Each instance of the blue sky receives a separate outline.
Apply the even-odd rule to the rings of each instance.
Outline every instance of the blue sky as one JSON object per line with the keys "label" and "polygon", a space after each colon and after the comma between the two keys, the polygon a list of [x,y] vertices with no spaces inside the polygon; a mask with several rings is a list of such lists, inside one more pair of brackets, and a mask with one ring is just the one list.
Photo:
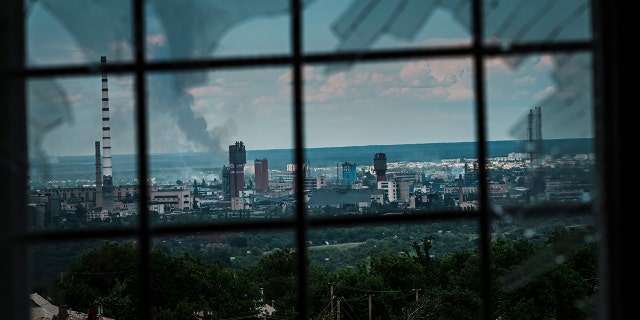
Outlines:
{"label": "blue sky", "polygon": [[[431,60],[417,59],[392,62],[334,66],[308,65],[304,67],[305,140],[308,147],[475,141],[473,98],[473,61],[468,58]],[[216,70],[211,72],[180,74],[152,74],[148,79],[150,152],[225,152],[228,145],[241,140],[249,150],[289,148],[293,147],[293,123],[290,68],[268,67],[259,69]],[[215,1],[166,1],[164,7],[149,7],[147,47],[149,60],[191,57],[282,54],[289,53],[289,20],[285,14],[287,1],[271,0],[262,2],[236,1],[233,6]],[[486,61],[488,140],[521,139],[526,127],[521,123],[531,108],[542,106],[545,138],[592,137],[592,98],[581,96],[580,87],[589,85],[588,67],[565,76],[557,70],[575,70],[564,66],[588,66],[589,57],[561,60],[558,56],[536,55],[513,61],[494,59]],[[29,5],[27,24],[29,64],[36,66],[56,64],[98,62],[103,54],[110,62],[131,60],[128,6],[105,1],[104,8],[83,7],[81,2],[69,0],[41,0]],[[306,2],[303,45],[306,52],[330,52],[342,49],[393,48],[416,48],[439,45],[469,45],[470,37],[464,12],[450,6],[466,1],[452,1],[445,6],[435,6],[418,28],[413,28],[408,18],[387,21],[388,30],[366,34],[373,28],[341,30],[357,12],[351,1],[317,0]],[[35,81],[29,85],[30,144],[44,154],[54,156],[94,154],[94,141],[101,140],[101,76],[47,79]],[[135,151],[134,77],[124,74],[108,75],[112,154],[129,154]],[[584,22],[578,19],[564,28],[575,34],[584,34]],[[381,6],[370,10],[372,14],[378,11],[375,21],[385,20],[389,9]],[[499,30],[508,35],[516,26]],[[221,17],[213,23],[210,16]],[[388,7],[395,2],[381,2]]]}

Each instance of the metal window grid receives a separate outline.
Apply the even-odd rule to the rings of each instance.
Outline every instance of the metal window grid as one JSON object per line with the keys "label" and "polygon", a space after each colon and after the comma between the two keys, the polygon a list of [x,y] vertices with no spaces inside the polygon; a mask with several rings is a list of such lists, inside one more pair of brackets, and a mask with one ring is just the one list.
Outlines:
{"label": "metal window grid", "polygon": [[[5,234],[2,248],[7,249],[13,262],[3,268],[7,272],[24,271],[12,280],[2,282],[4,288],[14,294],[4,304],[10,307],[9,318],[19,319],[26,315],[27,290],[24,286],[26,259],[25,247],[36,242],[79,240],[93,238],[137,237],[141,250],[141,271],[142,276],[141,318],[151,319],[150,301],[151,285],[148,273],[150,242],[152,237],[168,234],[246,230],[295,230],[298,266],[305,266],[307,257],[305,243],[308,230],[312,228],[355,225],[473,219],[480,224],[483,287],[484,319],[491,319],[489,253],[491,211],[488,205],[487,184],[480,185],[481,205],[475,216],[447,211],[418,215],[329,218],[307,217],[304,206],[298,206],[295,218],[290,221],[262,221],[258,224],[250,221],[191,225],[150,226],[146,197],[140,197],[139,225],[128,229],[34,232],[26,229],[23,214],[25,210],[26,140],[20,133],[26,134],[22,125],[26,122],[24,89],[24,83],[30,79],[45,77],[99,74],[103,69],[82,65],[37,67],[26,67],[24,63],[24,32],[20,16],[5,20],[7,40],[18,45],[17,49],[4,51],[0,56],[0,65],[5,86],[4,93],[17,89],[6,102],[10,107],[4,138],[13,142],[4,147],[12,155],[2,159],[14,165],[10,169],[3,168],[3,174],[7,173],[7,182],[19,187],[2,198],[10,203],[7,210],[16,216],[2,218]],[[594,1],[592,8],[595,34],[604,34],[590,41],[518,44],[506,49],[489,46],[483,43],[481,0],[472,1],[473,43],[470,47],[443,47],[419,49],[371,50],[365,52],[308,54],[303,52],[301,3],[297,0],[290,1],[292,54],[255,57],[239,57],[159,62],[148,62],[145,58],[145,12],[143,0],[133,0],[134,60],[130,63],[116,63],[103,67],[110,73],[134,74],[137,109],[137,148],[139,181],[147,181],[147,100],[145,95],[146,75],[156,71],[177,71],[211,69],[226,69],[269,66],[290,66],[293,71],[293,100],[295,127],[295,158],[297,164],[305,163],[303,113],[302,68],[305,64],[359,61],[388,61],[413,58],[468,57],[473,58],[477,148],[481,181],[486,181],[485,90],[483,60],[488,57],[537,53],[568,52],[588,52],[595,56],[596,99],[606,103],[615,103],[616,96],[599,93],[598,89],[615,91],[610,83],[619,76],[613,71],[605,69],[609,56],[607,37],[615,31],[611,29],[613,9],[602,2]],[[612,260],[603,261],[604,282],[612,293],[610,297],[603,298],[602,318],[616,318],[620,312],[617,300],[620,296],[618,279],[612,276],[614,265],[620,258],[613,249],[616,240],[610,233],[620,223],[611,218],[602,218],[605,229],[604,251],[611,251]],[[598,161],[603,168],[619,160],[608,151],[616,151],[616,144],[606,146],[601,142],[617,135],[611,126],[618,118],[602,117],[602,137],[596,137]],[[298,275],[298,311],[301,318],[307,318],[307,269],[300,267]],[[603,189],[617,190],[618,176],[608,168],[599,170]],[[12,0],[1,6],[3,17],[8,17],[21,12],[22,1]],[[614,211],[619,207],[605,196],[602,204],[596,208],[598,214]],[[297,165],[297,185],[303,185],[303,165]],[[595,209],[591,207],[572,208],[579,213]],[[140,194],[147,194],[147,184],[140,184]],[[300,192],[296,195],[298,203],[304,202],[304,194]],[[546,209],[531,208],[531,215]],[[596,116],[604,115],[596,104]]]}

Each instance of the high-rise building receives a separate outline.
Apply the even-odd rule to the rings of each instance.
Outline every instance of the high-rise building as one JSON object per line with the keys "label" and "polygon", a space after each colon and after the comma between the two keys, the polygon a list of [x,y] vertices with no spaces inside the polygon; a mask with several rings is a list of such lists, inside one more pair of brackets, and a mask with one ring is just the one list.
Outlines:
{"label": "high-rise building", "polygon": [[60,196],[57,194],[52,194],[48,196],[48,205],[49,223],[51,223],[58,222],[62,214],[61,201]]}
{"label": "high-rise building", "polygon": [[230,168],[226,166],[223,166],[221,175],[222,183],[222,187],[223,199],[226,201],[230,201],[231,198],[230,193]]}
{"label": "high-rise building", "polygon": [[238,141],[233,145],[229,145],[229,194],[231,198],[240,196],[240,192],[244,190],[244,167],[246,163],[246,150],[244,145],[242,141]]}
{"label": "high-rise building", "polygon": [[342,185],[346,186],[350,186],[351,184],[357,180],[357,172],[356,165],[351,163],[346,162],[342,164],[342,176],[343,180],[342,181]]}
{"label": "high-rise building", "polygon": [[254,159],[255,185],[255,190],[259,192],[265,192],[269,190],[269,183],[268,179],[269,175],[268,170],[268,160],[265,158],[261,159]]}
{"label": "high-rise building", "polygon": [[479,183],[479,171],[477,167],[477,163],[475,161],[472,168],[469,167],[468,163],[464,163],[464,176],[460,178],[462,180],[463,186],[477,186]]}
{"label": "high-rise building", "polygon": [[386,155],[385,153],[376,153],[374,156],[374,168],[376,176],[376,181],[386,181],[387,162]]}

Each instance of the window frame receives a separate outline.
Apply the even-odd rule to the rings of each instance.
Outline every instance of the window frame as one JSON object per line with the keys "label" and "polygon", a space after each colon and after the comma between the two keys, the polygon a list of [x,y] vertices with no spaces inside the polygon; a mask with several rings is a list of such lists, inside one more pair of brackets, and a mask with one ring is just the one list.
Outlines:
{"label": "window frame", "polygon": [[[302,68],[305,64],[351,61],[390,61],[398,59],[466,56],[473,59],[476,123],[477,127],[476,138],[481,181],[486,181],[486,129],[484,93],[485,89],[483,59],[490,56],[550,52],[591,52],[594,58],[594,100],[596,116],[597,202],[591,207],[577,210],[592,210],[598,220],[598,229],[602,231],[599,248],[600,291],[598,305],[598,317],[604,319],[620,319],[629,305],[624,299],[623,282],[630,274],[624,260],[630,244],[630,227],[622,218],[622,201],[626,191],[622,188],[620,122],[623,115],[621,106],[625,93],[620,70],[622,63],[622,13],[631,8],[621,8],[622,1],[592,1],[593,40],[582,42],[562,42],[515,45],[508,49],[486,46],[482,41],[482,0],[472,0],[473,34],[471,47],[446,47],[422,49],[372,50],[366,52],[305,54],[302,49],[302,18],[300,0],[291,0],[291,54],[262,57],[200,59],[163,62],[149,62],[145,60],[145,9],[143,0],[132,0],[134,59],[132,63],[110,64],[104,68],[110,73],[132,73],[135,78],[138,171],[140,181],[147,181],[147,119],[146,76],[150,72],[277,65],[292,67],[295,158],[298,164],[305,163],[302,78]],[[30,261],[27,252],[31,243],[59,240],[77,240],[106,237],[111,238],[137,236],[141,250],[142,286],[140,305],[142,319],[151,319],[150,299],[151,283],[145,268],[150,264],[149,252],[152,237],[170,233],[291,229],[295,230],[298,265],[304,266],[307,256],[305,248],[308,229],[363,224],[417,222],[469,219],[468,215],[460,213],[436,212],[420,216],[384,217],[316,218],[308,217],[303,206],[298,206],[294,220],[254,224],[249,222],[177,226],[151,226],[146,198],[140,197],[140,223],[134,228],[101,231],[79,230],[64,232],[33,232],[27,227],[26,196],[28,168],[25,83],[31,78],[99,74],[103,69],[88,65],[28,67],[25,60],[25,29],[23,0],[7,0],[0,3],[0,33],[10,46],[0,51],[0,93],[5,98],[6,112],[1,121],[3,150],[1,172],[10,189],[1,194],[6,214],[0,215],[1,248],[9,257],[9,263],[1,264],[0,288],[11,295],[0,303],[8,319],[25,319],[28,314],[28,268]],[[481,204],[476,217],[480,227],[483,283],[490,284],[490,231],[491,211],[488,205],[487,183],[480,186]],[[298,297],[306,297],[307,268],[300,268],[298,275]],[[485,319],[491,318],[490,285],[485,285],[482,292],[485,307],[483,313]],[[303,298],[298,300],[298,313],[308,315],[307,300]],[[297,165],[296,184],[303,185],[303,165]],[[299,203],[304,202],[304,194],[300,192],[295,195]],[[141,194],[147,194],[148,186],[139,185]]]}

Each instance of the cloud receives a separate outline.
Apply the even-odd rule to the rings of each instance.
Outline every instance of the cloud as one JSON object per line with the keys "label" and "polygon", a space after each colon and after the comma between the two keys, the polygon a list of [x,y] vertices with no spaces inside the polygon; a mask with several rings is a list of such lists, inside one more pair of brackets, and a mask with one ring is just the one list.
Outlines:
{"label": "cloud", "polygon": [[402,68],[399,73],[399,78],[405,82],[413,86],[418,86],[422,84],[428,82],[423,79],[429,76],[429,66],[426,60],[422,60],[417,62],[410,62],[405,64]]}
{"label": "cloud", "polygon": [[407,94],[410,90],[409,88],[405,87],[391,87],[389,88],[384,90],[382,93],[383,96],[394,96]]}
{"label": "cloud", "polygon": [[472,44],[471,39],[472,38],[446,38],[436,37],[432,37],[430,38],[425,40],[422,44],[424,46],[447,46],[462,45],[467,46]]}
{"label": "cloud", "polygon": [[68,95],[66,100],[70,105],[70,106],[74,108],[83,107],[82,101],[83,103],[84,99],[84,95],[80,93],[76,93],[74,94]]}
{"label": "cloud", "polygon": [[534,94],[534,96],[535,98],[540,100],[545,99],[549,97],[556,92],[556,91],[555,87],[551,86],[548,86],[539,92]]}
{"label": "cloud", "polygon": [[512,68],[511,63],[508,59],[509,58],[499,57],[491,57],[493,58],[486,59],[484,60],[484,64],[485,68],[486,68],[493,72],[502,70],[503,71],[511,72]]}
{"label": "cloud", "polygon": [[471,85],[471,67],[469,60],[459,59],[452,59],[450,60],[442,60],[430,61],[424,60],[408,62],[403,66],[398,75],[401,80],[408,85],[408,90],[395,90],[391,93],[408,93],[416,97],[430,98],[439,97],[448,101],[455,101],[469,99],[473,97],[473,93]]}
{"label": "cloud", "polygon": [[330,76],[325,81],[322,76],[315,76],[309,79],[314,81],[305,81],[305,100],[309,102],[322,102],[330,100],[336,100],[344,97],[349,90],[353,80],[349,80],[344,72],[341,72]]}
{"label": "cloud", "polygon": [[[412,61],[402,64],[359,65],[349,71],[342,71],[328,75],[324,73],[319,74],[311,67],[304,69],[304,94],[306,103],[324,103],[347,100],[364,104],[375,104],[375,98],[402,97],[422,100],[435,98],[445,101],[455,101],[471,99],[472,95],[470,64],[468,60],[458,59],[448,59],[450,60],[430,61],[424,60]],[[290,92],[290,72],[280,74],[278,80],[282,87],[281,92]]]}
{"label": "cloud", "polygon": [[460,85],[456,85],[456,86],[449,87],[447,90],[447,94],[446,101],[452,101],[469,100],[473,98],[473,90],[467,86]]}
{"label": "cloud", "polygon": [[147,36],[147,44],[148,44],[152,46],[164,46],[166,42],[166,38],[164,34],[151,34]]}
{"label": "cloud", "polygon": [[251,105],[260,106],[270,103],[273,101],[273,98],[266,96],[261,96],[251,101]]}
{"label": "cloud", "polygon": [[223,90],[221,87],[217,86],[203,86],[199,87],[195,87],[188,90],[187,91],[187,92],[195,97],[199,97],[218,94],[222,92]]}
{"label": "cloud", "polygon": [[320,92],[337,96],[344,96],[346,91],[347,91],[350,84],[350,81],[346,77],[345,73],[341,72],[341,73],[331,76],[327,79],[326,84],[320,87]]}
{"label": "cloud", "polygon": [[527,75],[515,79],[513,82],[516,84],[520,84],[525,85],[534,83],[536,81],[535,77],[534,77]]}
{"label": "cloud", "polygon": [[389,83],[393,81],[393,77],[381,73],[377,73],[377,72],[370,75],[371,83],[375,85],[381,85],[387,83]]}
{"label": "cloud", "polygon": [[544,55],[542,56],[541,56],[539,61],[536,65],[535,68],[541,69],[548,70],[554,66],[556,64],[552,55]]}
{"label": "cloud", "polygon": [[[316,73],[316,69],[312,66],[304,66],[302,70],[302,76],[305,83],[309,81],[320,81],[325,77],[321,74]],[[292,69],[290,69],[286,72],[282,73],[278,76],[278,80],[280,84],[285,85],[292,85]]]}

